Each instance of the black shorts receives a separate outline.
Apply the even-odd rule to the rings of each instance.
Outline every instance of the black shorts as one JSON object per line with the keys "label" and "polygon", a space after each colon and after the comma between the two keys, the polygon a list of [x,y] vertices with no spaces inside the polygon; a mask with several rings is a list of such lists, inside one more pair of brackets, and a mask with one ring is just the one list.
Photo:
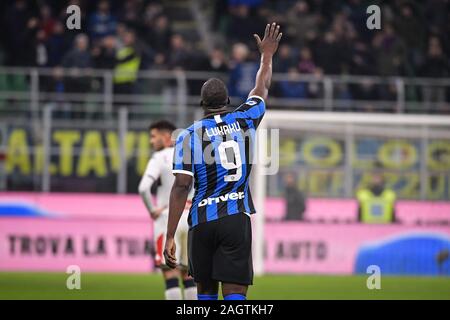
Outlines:
{"label": "black shorts", "polygon": [[195,282],[209,282],[212,280],[228,283],[247,285],[253,284],[252,245],[252,240],[251,221],[250,217],[243,213],[237,213],[213,221],[202,223],[189,230],[188,241],[189,272],[193,277]]}

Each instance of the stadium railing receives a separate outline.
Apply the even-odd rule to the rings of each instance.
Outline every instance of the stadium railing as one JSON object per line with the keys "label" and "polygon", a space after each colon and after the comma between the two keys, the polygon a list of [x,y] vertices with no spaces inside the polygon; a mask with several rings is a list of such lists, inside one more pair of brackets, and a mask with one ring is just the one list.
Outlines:
{"label": "stadium railing", "polygon": [[[114,85],[114,70],[46,68],[22,68],[0,67],[0,111],[3,116],[8,114],[14,117],[14,111],[20,110],[29,111],[32,115],[37,114],[43,105],[54,102],[64,102],[68,108],[109,113],[118,105],[125,105],[131,113],[137,114],[151,112],[157,105],[163,111],[171,115],[176,114],[179,125],[184,124],[192,112],[189,108],[198,105],[199,90],[203,82],[211,77],[219,77],[227,82],[227,74],[206,72],[184,71],[147,70],[139,72],[136,81],[128,87],[130,94],[124,93],[119,86]],[[397,113],[450,113],[450,78],[435,79],[427,78],[383,77],[346,75],[340,76],[297,74],[274,74],[271,96],[267,104],[272,107],[299,110],[322,111],[382,112]],[[241,102],[243,97],[232,97],[233,105]]]}

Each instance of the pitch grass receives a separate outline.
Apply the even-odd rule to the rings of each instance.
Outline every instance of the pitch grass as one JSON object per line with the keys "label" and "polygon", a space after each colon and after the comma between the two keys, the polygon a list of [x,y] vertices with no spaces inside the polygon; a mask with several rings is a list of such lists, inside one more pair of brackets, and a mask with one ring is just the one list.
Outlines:
{"label": "pitch grass", "polygon": [[[254,286],[250,287],[248,298],[269,300],[288,299],[386,299],[450,299],[450,277],[400,277],[382,276],[380,290],[368,290],[366,286],[367,277],[361,276],[332,276],[310,275],[265,275],[264,277],[255,277]],[[164,299],[164,283],[160,274],[102,274],[90,273],[81,275],[81,290],[68,290],[66,286],[67,274],[57,273],[15,273],[0,273],[0,299]]]}

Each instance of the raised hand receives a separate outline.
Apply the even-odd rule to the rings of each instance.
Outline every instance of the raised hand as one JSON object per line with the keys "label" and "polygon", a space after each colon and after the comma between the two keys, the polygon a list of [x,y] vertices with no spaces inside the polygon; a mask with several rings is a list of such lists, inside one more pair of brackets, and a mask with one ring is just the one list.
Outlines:
{"label": "raised hand", "polygon": [[264,36],[262,40],[260,38],[257,34],[254,34],[257,44],[259,50],[261,54],[273,56],[276,51],[278,47],[279,42],[282,36],[282,33],[280,33],[280,26],[275,23],[266,25]]}

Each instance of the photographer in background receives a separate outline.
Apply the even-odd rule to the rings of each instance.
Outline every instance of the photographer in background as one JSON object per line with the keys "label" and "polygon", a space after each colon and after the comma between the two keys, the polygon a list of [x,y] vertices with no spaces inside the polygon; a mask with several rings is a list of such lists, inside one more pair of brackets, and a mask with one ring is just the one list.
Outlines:
{"label": "photographer in background", "polygon": [[285,190],[286,212],[284,218],[285,221],[302,221],[303,219],[306,208],[305,201],[305,197],[301,191],[300,191],[296,185],[296,179],[295,175],[291,173],[288,173],[284,176]]}

